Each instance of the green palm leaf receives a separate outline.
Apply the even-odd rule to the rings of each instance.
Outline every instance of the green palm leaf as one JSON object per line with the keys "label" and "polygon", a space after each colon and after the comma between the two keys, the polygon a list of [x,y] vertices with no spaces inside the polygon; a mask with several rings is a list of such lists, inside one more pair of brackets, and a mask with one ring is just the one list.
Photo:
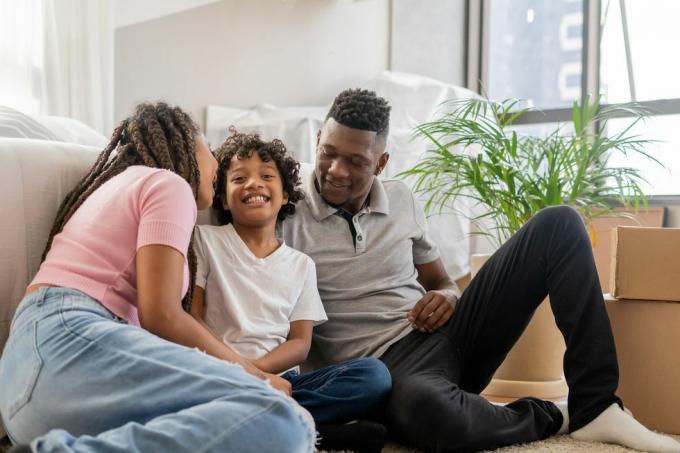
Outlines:
{"label": "green palm leaf", "polygon": [[[612,153],[621,153],[626,156],[638,154],[662,166],[660,162],[646,151],[646,146],[652,142],[632,134],[633,127],[647,114],[635,104],[601,107],[599,98],[587,98],[583,105],[574,102],[572,109],[573,133],[569,134],[560,126],[544,137],[522,135],[511,129],[512,123],[530,110],[519,108],[520,101],[512,99],[496,102],[486,98],[448,101],[443,103],[436,119],[419,125],[414,129],[414,138],[424,138],[431,146],[419,162],[398,176],[412,179],[414,191],[423,199],[428,212],[452,211],[461,214],[455,207],[456,200],[465,199],[484,206],[484,213],[479,215],[465,214],[474,224],[491,218],[495,226],[482,234],[489,236],[499,245],[522,226],[531,216],[544,207],[565,204],[576,207],[587,220],[611,212],[615,204],[634,207],[647,206],[647,200],[641,187],[645,180],[636,168],[613,168],[607,163]],[[625,129],[610,136],[595,132],[597,124],[604,131],[610,119],[632,115],[633,119]]]}

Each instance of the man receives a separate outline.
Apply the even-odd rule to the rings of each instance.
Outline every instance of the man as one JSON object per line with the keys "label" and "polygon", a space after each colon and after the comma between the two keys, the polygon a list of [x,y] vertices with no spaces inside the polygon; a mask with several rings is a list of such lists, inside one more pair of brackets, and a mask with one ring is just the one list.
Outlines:
{"label": "man", "polygon": [[[390,158],[385,151],[390,108],[387,102],[370,91],[345,90],[337,96],[318,135],[315,172],[302,178],[307,198],[298,204],[297,213],[283,225],[282,234],[287,244],[311,256],[316,263],[319,290],[330,321],[315,330],[313,352],[318,364],[334,363],[358,356],[378,356],[390,369],[394,387],[386,409],[388,427],[394,435],[419,448],[438,451],[491,449],[514,443],[535,441],[568,429],[576,439],[610,442],[648,451],[680,452],[680,445],[672,439],[652,433],[626,413],[614,393],[618,384],[618,368],[614,343],[592,255],[589,239],[579,214],[568,206],[543,209],[493,255],[462,295],[444,269],[437,248],[428,235],[425,214],[403,182],[376,179]],[[565,373],[570,389],[568,409],[534,398],[523,398],[505,406],[492,405],[479,395],[524,329],[537,306],[548,294],[558,325],[566,340]]]}

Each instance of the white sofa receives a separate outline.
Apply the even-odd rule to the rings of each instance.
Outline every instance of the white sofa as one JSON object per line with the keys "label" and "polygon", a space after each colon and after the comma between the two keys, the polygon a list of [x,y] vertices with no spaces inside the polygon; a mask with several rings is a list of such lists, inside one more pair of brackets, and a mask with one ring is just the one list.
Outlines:
{"label": "white sofa", "polygon": [[[89,169],[100,152],[100,148],[56,141],[16,138],[0,138],[0,346],[0,350],[4,349],[12,317],[26,287],[37,270],[45,244],[61,201]],[[0,429],[0,437],[5,435]]]}
{"label": "white sofa", "polygon": [[2,253],[0,260],[0,347],[4,348],[12,316],[23,295],[25,288],[37,270],[47,238],[60,203],[91,166],[101,150],[98,148],[63,142],[10,138],[0,138],[0,249]]}

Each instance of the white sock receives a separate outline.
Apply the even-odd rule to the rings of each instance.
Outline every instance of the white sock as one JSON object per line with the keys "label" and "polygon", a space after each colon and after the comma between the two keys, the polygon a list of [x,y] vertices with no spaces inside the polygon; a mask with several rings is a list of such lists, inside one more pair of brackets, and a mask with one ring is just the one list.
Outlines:
{"label": "white sock", "polygon": [[637,421],[615,403],[610,406],[591,422],[582,428],[571,433],[571,436],[577,440],[617,444],[641,451],[660,453],[680,453],[680,443],[667,436],[652,432]]}
{"label": "white sock", "polygon": [[557,433],[559,435],[568,433],[569,421],[569,417],[567,400],[562,400],[558,401],[553,402],[558,408],[562,414],[563,418],[563,422],[561,427]]}

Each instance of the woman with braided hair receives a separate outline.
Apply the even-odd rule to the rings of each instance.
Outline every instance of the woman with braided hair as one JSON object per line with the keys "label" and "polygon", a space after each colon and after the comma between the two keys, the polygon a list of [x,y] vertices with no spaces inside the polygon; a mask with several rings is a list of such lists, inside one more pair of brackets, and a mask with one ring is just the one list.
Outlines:
{"label": "woman with braided hair", "polygon": [[183,110],[160,103],[142,104],[114,130],[111,140],[89,172],[64,199],[58,212],[39,269],[16,312],[0,365],[0,415],[12,442],[22,444],[16,451],[63,451],[88,452],[131,451],[167,452],[198,451],[313,451],[314,431],[310,416],[290,398],[290,384],[279,377],[262,372],[232,351],[188,314],[197,266],[191,238],[198,210],[211,206],[217,163],[195,123]]}

